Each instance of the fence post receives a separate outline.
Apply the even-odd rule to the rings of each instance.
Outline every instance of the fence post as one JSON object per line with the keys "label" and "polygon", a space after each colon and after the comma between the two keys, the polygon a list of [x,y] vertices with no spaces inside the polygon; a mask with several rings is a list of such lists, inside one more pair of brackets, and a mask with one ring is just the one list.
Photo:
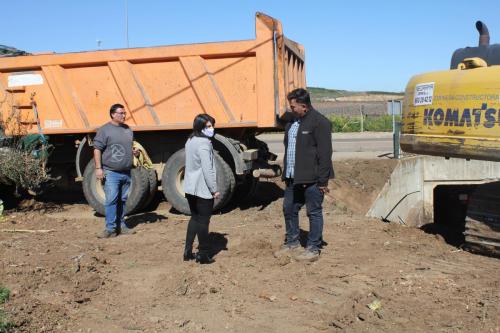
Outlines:
{"label": "fence post", "polygon": [[394,157],[395,159],[399,159],[400,155],[400,130],[401,124],[399,121],[394,123],[393,143],[393,151]]}
{"label": "fence post", "polygon": [[360,110],[360,132],[364,132],[364,115],[363,108],[364,110],[364,105],[360,105],[359,112]]}

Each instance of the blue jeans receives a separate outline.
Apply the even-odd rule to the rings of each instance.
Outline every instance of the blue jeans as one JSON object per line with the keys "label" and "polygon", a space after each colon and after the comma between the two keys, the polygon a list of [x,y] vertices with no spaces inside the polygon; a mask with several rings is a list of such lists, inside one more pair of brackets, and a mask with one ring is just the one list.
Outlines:
{"label": "blue jeans", "polygon": [[105,198],[105,218],[106,230],[112,232],[119,231],[119,228],[123,229],[128,227],[125,224],[125,206],[131,182],[131,176],[130,171],[117,171],[105,170],[105,180],[104,184]]}
{"label": "blue jeans", "polygon": [[305,203],[310,227],[307,242],[307,249],[315,252],[319,250],[322,244],[323,220],[322,206],[324,195],[316,184],[293,184],[293,180],[286,180],[286,186],[284,194],[283,209],[285,221],[286,233],[286,239],[285,244],[291,246],[296,246],[300,244],[299,237],[300,233],[299,224],[299,211]]}

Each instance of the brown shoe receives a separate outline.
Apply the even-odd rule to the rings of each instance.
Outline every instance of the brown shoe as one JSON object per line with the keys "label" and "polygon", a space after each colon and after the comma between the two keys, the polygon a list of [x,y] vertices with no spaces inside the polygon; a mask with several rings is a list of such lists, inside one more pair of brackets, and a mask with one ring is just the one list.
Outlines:
{"label": "brown shoe", "polygon": [[97,235],[97,238],[103,239],[108,238],[116,237],[117,235],[116,231],[109,231],[105,229],[105,230],[101,232],[101,233]]}

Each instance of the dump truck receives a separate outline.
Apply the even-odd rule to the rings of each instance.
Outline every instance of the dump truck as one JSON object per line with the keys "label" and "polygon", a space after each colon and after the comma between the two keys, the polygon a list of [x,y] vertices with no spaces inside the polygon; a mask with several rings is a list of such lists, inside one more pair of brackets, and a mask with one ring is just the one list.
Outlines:
{"label": "dump truck", "polygon": [[305,86],[305,52],[303,46],[285,37],[279,20],[258,12],[255,17],[255,39],[236,41],[107,50],[58,54],[54,53],[0,58],[0,113],[0,125],[6,136],[37,134],[47,136],[54,149],[48,161],[54,177],[73,178],[82,182],[83,192],[89,204],[100,214],[104,214],[104,193],[102,184],[96,180],[93,158],[93,140],[96,130],[109,120],[109,107],[115,103],[122,103],[127,110],[126,122],[134,132],[134,139],[144,147],[153,164],[154,169],[136,168],[132,169],[132,182],[126,207],[127,214],[134,213],[148,205],[160,185],[165,197],[178,212],[190,213],[182,188],[185,158],[184,145],[191,130],[194,117],[201,113],[208,113],[216,119],[216,133],[213,143],[216,154],[217,182],[221,197],[215,201],[214,209],[220,209],[230,201],[234,194],[243,197],[251,194],[259,178],[278,176],[280,172],[278,165],[272,162],[277,156],[270,152],[266,144],[255,137],[260,133],[279,127],[279,118],[286,110],[286,95],[290,90]]}
{"label": "dump truck", "polygon": [[[489,45],[489,31],[485,24],[478,20],[476,27],[480,34],[478,46],[458,49],[453,53],[449,70],[439,71],[421,74],[412,77],[405,90],[405,99],[402,122],[401,149],[409,153],[465,159],[500,162],[500,44]],[[464,239],[468,247],[497,254],[500,249],[500,174],[491,176],[492,181],[470,187],[457,187],[458,183],[453,183],[459,191],[455,193],[461,199],[446,208],[458,215],[463,209]],[[489,164],[488,170],[482,169],[485,175],[495,168],[495,164]],[[434,215],[447,213],[436,211],[435,207]]]}

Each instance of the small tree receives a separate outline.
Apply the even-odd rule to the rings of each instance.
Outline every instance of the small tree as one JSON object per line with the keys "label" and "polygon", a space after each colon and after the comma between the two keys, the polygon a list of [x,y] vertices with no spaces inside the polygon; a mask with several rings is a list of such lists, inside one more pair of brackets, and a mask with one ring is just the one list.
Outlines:
{"label": "small tree", "polygon": [[[5,119],[0,112],[0,184],[15,186],[15,191],[17,195],[22,191],[26,191],[31,194],[37,194],[42,190],[44,186],[50,184],[51,179],[47,165],[47,160],[53,147],[47,143],[47,137],[42,134],[27,134],[26,127],[22,125],[27,121],[21,118],[21,112],[13,105],[12,101],[7,98],[4,102],[9,103],[11,112],[7,120],[1,121]],[[5,132],[13,134],[6,137]]]}
{"label": "small tree", "polygon": [[[50,182],[51,178],[49,174],[49,170],[46,163],[48,155],[49,146],[45,144],[32,149],[26,148],[21,145],[5,146],[0,149],[0,182],[9,185],[15,185],[17,194],[21,190],[25,190],[32,194],[39,193],[44,186]],[[33,139],[33,136],[26,136],[19,142],[24,142],[28,139]]]}

